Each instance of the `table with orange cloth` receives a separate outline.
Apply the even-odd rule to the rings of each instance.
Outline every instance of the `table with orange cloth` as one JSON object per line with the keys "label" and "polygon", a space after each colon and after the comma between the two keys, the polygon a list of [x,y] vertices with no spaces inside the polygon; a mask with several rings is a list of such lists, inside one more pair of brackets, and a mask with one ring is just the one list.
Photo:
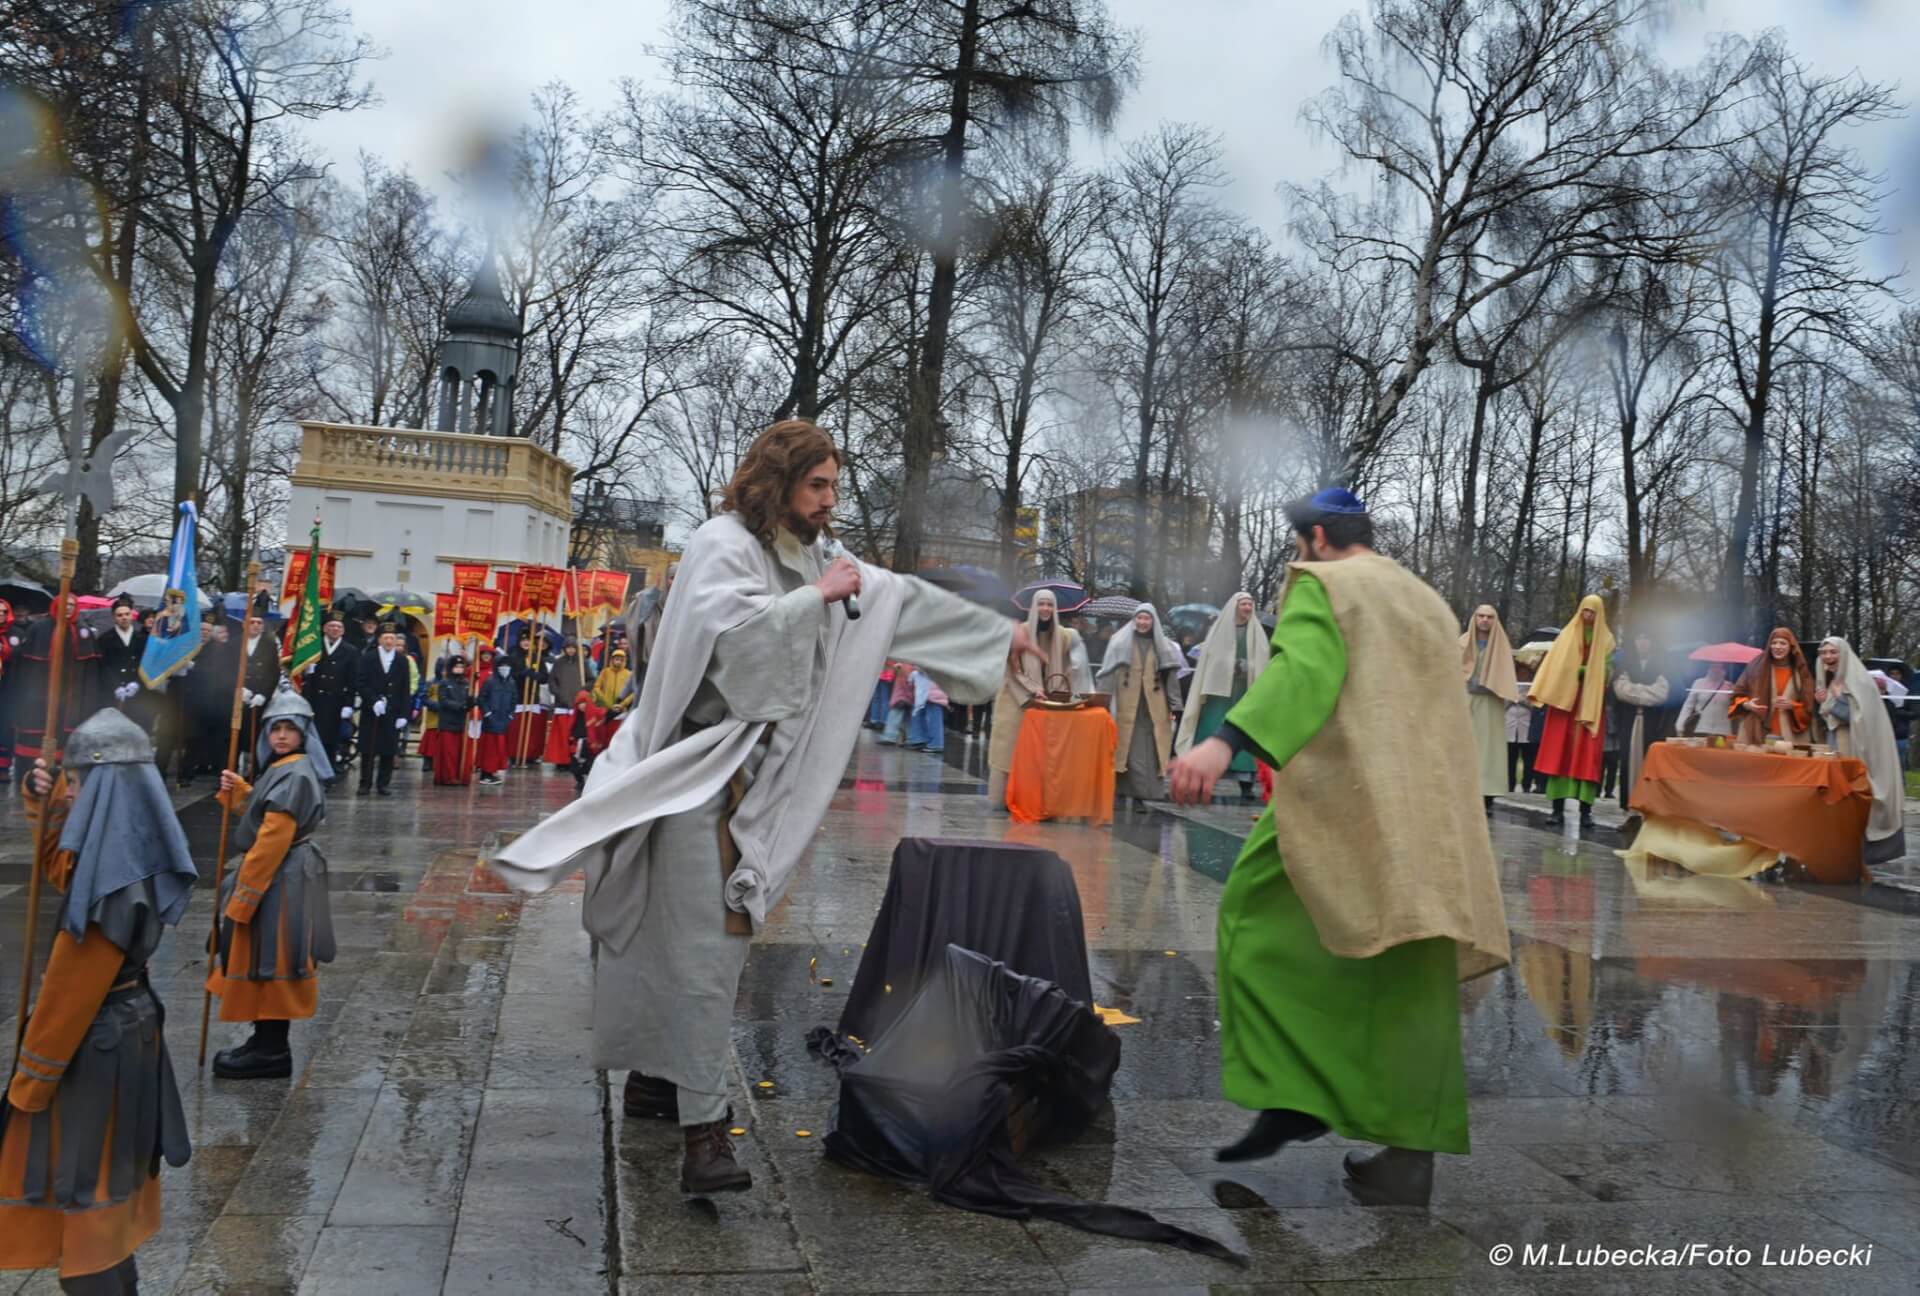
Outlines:
{"label": "table with orange cloth", "polygon": [[1661,743],[1649,747],[1630,807],[1646,815],[1688,820],[1748,839],[1799,862],[1821,883],[1850,883],[1861,879],[1864,836],[1873,801],[1867,766],[1857,759],[1812,757]]}
{"label": "table with orange cloth", "polygon": [[1012,818],[1029,823],[1058,818],[1084,818],[1095,824],[1111,823],[1115,788],[1114,754],[1117,743],[1117,726],[1105,707],[1059,710],[1035,707],[1024,710],[1007,783],[1007,805]]}

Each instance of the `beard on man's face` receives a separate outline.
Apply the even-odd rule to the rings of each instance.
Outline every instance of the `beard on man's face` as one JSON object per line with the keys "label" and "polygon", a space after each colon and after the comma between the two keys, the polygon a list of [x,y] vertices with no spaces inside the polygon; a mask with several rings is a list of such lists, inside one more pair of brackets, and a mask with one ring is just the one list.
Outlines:
{"label": "beard on man's face", "polygon": [[802,544],[811,545],[815,543],[831,521],[831,510],[824,510],[811,516],[804,515],[790,511],[787,523],[788,528]]}

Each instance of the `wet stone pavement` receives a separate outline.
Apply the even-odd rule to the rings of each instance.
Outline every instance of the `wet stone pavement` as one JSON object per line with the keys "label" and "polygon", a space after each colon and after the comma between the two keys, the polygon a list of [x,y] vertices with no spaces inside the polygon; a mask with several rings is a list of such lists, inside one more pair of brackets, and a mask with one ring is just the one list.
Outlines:
{"label": "wet stone pavement", "polygon": [[[1329,1138],[1251,1167],[1218,1167],[1211,1150],[1241,1133],[1246,1115],[1219,1100],[1213,990],[1214,907],[1252,810],[1123,813],[1111,828],[1013,825],[988,811],[979,774],[985,745],[954,734],[945,759],[861,744],[816,845],[747,964],[734,1029],[737,1139],[755,1190],[709,1203],[679,1196],[677,1130],[619,1118],[605,1079],[587,1068],[589,947],[579,925],[579,881],[533,901],[508,895],[476,861],[482,843],[567,803],[571,779],[516,772],[504,789],[434,789],[406,770],[391,800],[336,798],[319,842],[330,860],[341,958],[324,972],[318,1018],[293,1027],[297,1074],[291,1082],[219,1082],[193,1069],[210,879],[153,963],[195,1143],[190,1166],[163,1174],[165,1225],[139,1256],[146,1293],[1159,1291],[1397,1293],[1914,1291],[1920,1284],[1920,919],[1872,903],[1866,893],[1628,874],[1604,839],[1568,856],[1521,803],[1499,808],[1494,827],[1517,958],[1509,969],[1461,988],[1475,1154],[1440,1160],[1431,1212],[1357,1207],[1340,1188],[1341,1139]],[[1146,1208],[1244,1251],[1246,1267],[1037,1223],[966,1214],[823,1159],[836,1080],[804,1047],[807,1029],[835,1021],[884,888],[891,850],[902,835],[1003,837],[1047,845],[1070,863],[1080,889],[1098,999],[1129,1014],[1111,1111],[1083,1139],[1038,1158],[1043,1181],[1089,1197]],[[12,800],[0,814],[0,1006],[10,1036],[24,914],[25,836]],[[1574,1265],[1591,1248],[1686,1247],[1728,1248],[1683,1267]],[[218,814],[204,798],[181,798],[198,857],[210,862]],[[1861,1268],[1768,1263],[1801,1246],[1871,1253]],[[0,1274],[0,1295],[56,1292],[51,1274]],[[245,1028],[214,1024],[210,1051],[237,1041]]]}

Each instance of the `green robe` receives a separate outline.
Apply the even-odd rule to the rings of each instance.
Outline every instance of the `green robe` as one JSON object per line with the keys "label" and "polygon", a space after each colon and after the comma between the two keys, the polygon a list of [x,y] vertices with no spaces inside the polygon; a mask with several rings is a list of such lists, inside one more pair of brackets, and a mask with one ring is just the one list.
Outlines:
{"label": "green robe", "polygon": [[[1468,1120],[1454,941],[1441,938],[1410,942],[1365,959],[1339,958],[1327,952],[1278,855],[1271,806],[1267,807],[1235,862],[1220,904],[1217,939],[1217,988],[1221,1033],[1223,1091],[1229,1100],[1252,1110],[1286,1108],[1314,1115],[1343,1137],[1402,1148],[1460,1154],[1468,1152]],[[1330,718],[1348,674],[1347,650],[1323,587],[1312,576],[1300,574],[1281,611],[1268,668],[1228,716],[1282,770]]]}

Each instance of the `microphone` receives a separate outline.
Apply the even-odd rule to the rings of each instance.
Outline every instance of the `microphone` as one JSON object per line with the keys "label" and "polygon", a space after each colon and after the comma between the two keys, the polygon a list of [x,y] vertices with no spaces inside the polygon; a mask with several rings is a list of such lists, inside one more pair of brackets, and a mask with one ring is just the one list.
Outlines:
{"label": "microphone", "polygon": [[[823,533],[821,541],[821,551],[824,557],[829,563],[839,558],[850,556],[837,539],[831,535]],[[851,621],[857,620],[861,617],[858,595],[849,595],[843,602],[847,618]]]}

